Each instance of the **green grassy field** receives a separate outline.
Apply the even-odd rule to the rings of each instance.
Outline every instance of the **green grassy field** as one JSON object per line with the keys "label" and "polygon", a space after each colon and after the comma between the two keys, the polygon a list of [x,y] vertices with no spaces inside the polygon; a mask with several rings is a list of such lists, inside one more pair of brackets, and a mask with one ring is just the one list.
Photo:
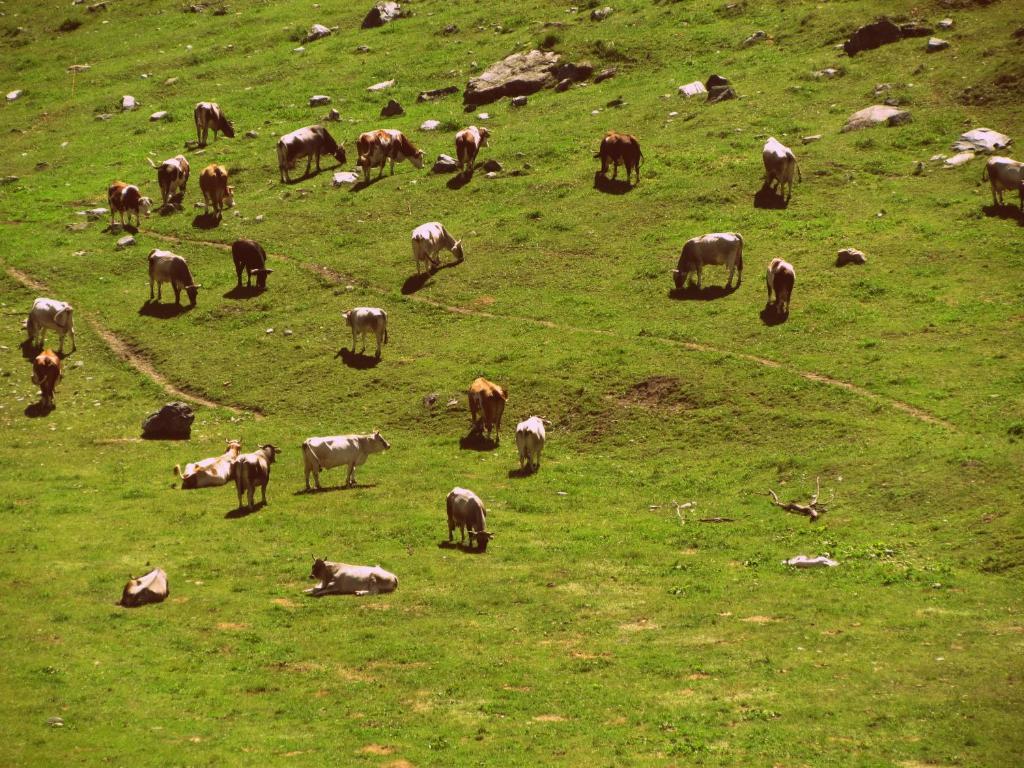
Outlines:
{"label": "green grassy field", "polygon": [[[225,16],[147,0],[94,13],[61,1],[2,5],[0,64],[5,89],[26,93],[0,110],[5,150],[0,189],[0,610],[0,765],[713,766],[1020,766],[1024,752],[1024,567],[1023,220],[992,205],[980,158],[952,171],[931,160],[968,128],[987,126],[1024,141],[1021,11],[1013,2],[618,2],[605,22],[560,3],[409,2],[414,15],[377,30],[358,29],[370,3],[231,2]],[[407,164],[363,189],[331,188],[332,168],[287,187],[278,181],[275,136],[318,121],[329,109],[305,104],[323,92],[343,116],[329,127],[354,161],[360,131],[398,126],[427,154],[424,171]],[[106,204],[106,185],[118,178],[160,195],[150,164],[183,151],[197,100],[217,100],[236,124],[237,138],[186,151],[194,170],[182,211],[144,219],[134,247],[119,251],[103,220],[74,231],[78,211]],[[460,96],[416,105],[418,91],[458,84],[499,58],[544,44],[571,60],[619,68],[605,83],[535,94],[520,110],[500,101],[464,115]],[[171,467],[222,452],[225,438],[282,446],[265,507],[237,517],[233,487],[181,493]],[[72,302],[79,336],[52,413],[38,418],[21,322],[37,294]],[[714,230],[742,232],[746,270],[740,289],[705,301],[670,298],[671,274],[685,239]],[[358,488],[303,494],[302,439],[377,428],[393,446],[357,470]],[[920,37],[847,58],[834,45],[883,11],[901,19],[954,19],[949,50],[926,56]],[[395,594],[308,599],[310,555],[386,567],[401,579]],[[502,173],[458,186],[425,170],[468,123],[487,124]],[[195,309],[148,312],[147,252],[157,246],[185,255],[202,287]],[[609,128],[636,134],[646,155],[640,184],[623,195],[595,190],[593,153]],[[509,387],[501,445],[490,452],[459,448],[470,424],[464,389],[479,374]],[[456,484],[477,491],[496,537],[482,557],[447,548],[444,496]],[[767,135],[795,148],[804,174],[786,211],[754,208]],[[466,261],[414,285],[409,232],[434,219],[465,240]],[[348,366],[342,311],[364,304],[388,311],[390,341],[378,366]],[[229,167],[238,203],[214,229],[197,226],[198,170],[214,160]],[[141,418],[179,396],[199,399],[190,443],[141,442]],[[272,257],[268,292],[238,297],[227,244],[242,236],[260,240]],[[764,266],[776,255],[794,262],[798,278],[787,323],[764,324]],[[532,413],[552,420],[540,473],[517,478],[513,425]],[[125,580],[154,566],[167,570],[172,595],[164,604],[130,611],[114,606]],[[840,134],[847,115],[893,95],[914,114],[910,125]],[[742,98],[710,106],[681,98],[678,85],[726,74]],[[817,524],[770,506],[766,491],[805,501],[819,478],[830,509]],[[842,563],[835,569],[799,572],[780,564],[787,557],[827,553]],[[834,254],[845,245],[864,250],[868,264],[836,269]],[[340,28],[293,53],[312,22]],[[377,117],[389,97],[406,107],[404,117]],[[773,38],[748,48],[740,43],[758,28]],[[843,77],[818,81],[812,71],[841,66]],[[116,109],[124,93],[142,102],[135,113]],[[721,268],[706,269],[705,284],[725,284]],[[393,77],[393,89],[370,94],[365,87]],[[444,130],[418,131],[432,117]]]}

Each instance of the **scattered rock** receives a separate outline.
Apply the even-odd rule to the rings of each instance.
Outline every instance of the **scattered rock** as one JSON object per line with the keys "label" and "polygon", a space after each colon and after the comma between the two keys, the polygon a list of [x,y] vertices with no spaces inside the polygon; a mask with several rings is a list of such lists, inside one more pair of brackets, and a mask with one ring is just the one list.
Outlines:
{"label": "scattered rock", "polygon": [[165,405],[159,411],[149,415],[142,423],[142,438],[147,439],[177,439],[186,440],[190,438],[190,430],[195,417],[192,408],[184,402],[174,402]]}
{"label": "scattered rock", "polygon": [[390,117],[399,116],[405,114],[404,108],[394,99],[390,99],[386,105],[382,109],[380,113],[381,117]]}
{"label": "scattered rock", "polygon": [[47,719],[46,724],[52,727],[64,727],[64,721],[60,716],[55,716]]}
{"label": "scattered rock", "polygon": [[299,46],[295,48],[293,48],[293,52],[298,53],[304,53],[305,51],[305,47],[303,46]]}
{"label": "scattered rock", "polygon": [[269,335],[274,333],[274,328],[270,327],[272,328],[268,328],[265,330],[265,334]]}
{"label": "scattered rock", "polygon": [[164,86],[171,86],[175,84],[179,81],[179,77],[168,77],[164,82]]}
{"label": "scattered rock", "polygon": [[948,41],[935,37],[931,37],[928,41],[925,49],[927,53],[934,53],[946,49],[950,45]]}
{"label": "scattered rock", "polygon": [[131,111],[136,109],[138,105],[136,100],[133,96],[127,95],[123,95],[120,106],[122,111]]}
{"label": "scattered rock", "polygon": [[443,173],[455,173],[458,169],[458,162],[453,158],[445,154],[440,154],[432,167],[432,172],[440,174]]}
{"label": "scattered rock", "polygon": [[512,98],[510,102],[510,106],[515,107],[522,107],[527,105],[528,100],[528,96],[517,96]]}
{"label": "scattered rock", "polygon": [[712,88],[731,85],[728,78],[715,74],[711,74],[705,82],[705,88],[709,93]]}
{"label": "scattered rock", "polygon": [[293,335],[293,331],[290,329],[285,329],[283,333],[285,337],[289,337]]}
{"label": "scattered rock", "polygon": [[441,33],[447,35],[456,34],[460,31],[458,26],[452,23],[449,23],[443,29]]}
{"label": "scattered rock", "polygon": [[380,91],[391,87],[396,83],[395,79],[390,79],[390,80],[378,82],[368,87],[366,91],[375,92]]}
{"label": "scattered rock", "polygon": [[96,208],[78,212],[78,215],[84,216],[89,220],[96,220],[104,217],[109,214],[109,210],[105,208]]}
{"label": "scattered rock", "polygon": [[344,185],[357,183],[359,177],[357,173],[351,172],[337,172],[333,174],[332,183],[334,187],[339,187]]}
{"label": "scattered rock", "polygon": [[478,113],[477,118],[481,120],[486,120],[490,119],[490,117],[489,113],[485,112],[480,112],[482,113]]}
{"label": "scattered rock", "polygon": [[16,101],[24,95],[24,90],[18,89],[19,90],[14,90],[6,94],[6,101],[11,102]]}
{"label": "scattered rock", "polygon": [[612,68],[607,68],[598,73],[594,78],[594,83],[599,83],[612,78],[617,75],[617,68],[611,67]]}
{"label": "scattered rock", "polygon": [[308,102],[310,107],[323,106],[331,103],[331,97],[324,95],[315,95],[310,97]]}
{"label": "scattered rock", "polygon": [[737,98],[737,95],[731,86],[725,85],[719,85],[708,88],[708,95],[706,103],[711,104],[720,102],[726,100]]}
{"label": "scattered rock", "polygon": [[335,122],[340,121],[341,117],[340,112],[336,108],[332,108],[328,113],[325,118],[326,121]]}
{"label": "scattered rock", "polygon": [[118,250],[121,250],[135,245],[136,243],[134,236],[130,235],[126,235],[118,240],[116,245]]}
{"label": "scattered rock", "polygon": [[899,26],[888,19],[884,18],[863,26],[857,29],[843,45],[843,49],[849,56],[853,56],[860,52],[877,48],[883,45],[899,41],[903,36]]}
{"label": "scattered rock", "polygon": [[975,153],[972,151],[964,151],[958,153],[951,157],[945,159],[944,164],[947,167],[957,167],[966,163],[975,158]]}
{"label": "scattered rock", "polygon": [[902,37],[906,38],[917,37],[924,37],[932,35],[934,31],[932,27],[916,22],[902,23],[899,26]]}
{"label": "scattered rock", "polygon": [[673,111],[668,113],[668,117],[674,117],[678,116],[679,113],[677,111]]}
{"label": "scattered rock", "polygon": [[925,166],[922,161],[918,161],[915,165],[914,172],[913,170],[913,175],[918,176],[922,174],[925,170]]}
{"label": "scattered rock", "polygon": [[494,159],[489,159],[483,163],[482,168],[487,172],[499,172],[503,170],[503,167],[500,162]]}
{"label": "scattered rock", "polygon": [[782,562],[783,564],[799,568],[830,567],[835,567],[839,565],[838,562],[826,556],[820,556],[812,558],[803,555],[799,555]]}
{"label": "scattered rock", "polygon": [[358,53],[367,53],[371,52],[371,48],[365,44],[361,44],[356,47],[355,51]]}
{"label": "scattered rock", "polygon": [[743,47],[747,47],[764,40],[768,40],[768,36],[766,32],[762,30],[757,30],[742,42]]}
{"label": "scattered rock", "polygon": [[491,179],[497,178],[499,174],[497,172],[491,171],[492,172],[487,172],[485,175],[486,178]]}
{"label": "scattered rock", "polygon": [[149,122],[154,122],[163,120],[168,117],[168,111],[158,111],[151,114],[149,118]]}
{"label": "scattered rock", "polygon": [[573,84],[573,80],[567,78],[560,81],[555,85],[554,90],[557,92],[563,92],[569,89]]}
{"label": "scattered rock", "polygon": [[843,71],[839,69],[830,67],[814,72],[813,75],[816,79],[830,79],[841,76],[843,75]]}
{"label": "scattered rock", "polygon": [[808,144],[819,140],[823,137],[820,133],[815,135],[803,136],[801,140],[803,144]]}
{"label": "scattered rock", "polygon": [[448,86],[432,90],[420,92],[416,99],[417,103],[421,103],[438,99],[448,95],[458,93],[459,89],[457,86]]}
{"label": "scattered rock", "polygon": [[73,73],[82,73],[90,70],[91,66],[87,64],[73,64],[68,67],[66,71]]}
{"label": "scattered rock", "polygon": [[105,0],[87,6],[86,11],[92,13],[101,11],[106,10],[107,4]]}
{"label": "scattered rock", "polygon": [[311,26],[309,31],[302,40],[303,43],[311,42],[331,35],[332,31],[331,29],[321,24],[316,23]]}
{"label": "scattered rock", "polygon": [[260,223],[264,221],[265,220],[265,216],[261,214],[262,215],[257,215],[254,219],[255,222]]}
{"label": "scattered rock", "polygon": [[420,125],[420,131],[433,131],[438,129],[441,125],[440,121],[433,119],[429,119],[425,121]]}
{"label": "scattered rock", "polygon": [[608,5],[602,8],[596,8],[592,10],[590,17],[592,21],[602,21],[612,14],[614,9]]}
{"label": "scattered rock", "polygon": [[954,25],[954,21],[950,18],[944,18],[937,23],[937,27],[940,29],[945,30],[951,29]]}
{"label": "scattered rock", "polygon": [[379,2],[370,10],[364,18],[361,26],[365,29],[379,27],[399,18],[403,15],[400,4],[396,2]]}
{"label": "scattered rock", "polygon": [[854,113],[848,120],[840,132],[847,132],[883,124],[890,126],[897,126],[911,121],[911,112],[893,106],[883,105],[874,105]]}
{"label": "scattered rock", "polygon": [[952,143],[952,149],[956,151],[972,151],[989,154],[1006,149],[1012,143],[1012,139],[1005,135],[987,128],[978,128],[961,134],[958,141]]}
{"label": "scattered rock", "polygon": [[112,115],[108,113],[102,113],[96,115],[95,120],[105,121],[112,119]]}
{"label": "scattered rock", "polygon": [[562,63],[557,65],[552,73],[556,80],[568,79],[577,82],[582,82],[590,78],[593,74],[594,67],[591,63],[585,61],[577,63]]}
{"label": "scattered rock", "polygon": [[243,135],[248,139],[255,139],[259,137],[258,131],[253,130],[249,130]]}
{"label": "scattered rock", "polygon": [[622,107],[625,103],[623,97],[619,96],[612,100],[607,103],[605,107],[612,108]]}
{"label": "scattered rock", "polygon": [[490,103],[506,96],[530,95],[544,88],[553,86],[557,81],[554,72],[560,61],[559,55],[549,51],[543,52],[535,49],[528,52],[514,53],[487,68],[483,73],[469,81],[464,92],[464,103],[468,105],[480,105]]}
{"label": "scattered rock", "polygon": [[864,253],[854,248],[844,248],[838,251],[835,265],[840,267],[850,264],[866,264],[866,257]]}
{"label": "scattered rock", "polygon": [[423,397],[423,403],[425,407],[430,408],[434,406],[437,402],[439,398],[439,394],[435,392],[427,395]]}
{"label": "scattered rock", "polygon": [[688,98],[701,95],[707,94],[707,90],[704,85],[704,84],[699,81],[694,81],[694,82],[679,86],[678,93]]}
{"label": "scattered rock", "polygon": [[73,232],[78,232],[85,231],[88,227],[88,223],[83,221],[84,222],[76,222],[66,225],[66,229]]}

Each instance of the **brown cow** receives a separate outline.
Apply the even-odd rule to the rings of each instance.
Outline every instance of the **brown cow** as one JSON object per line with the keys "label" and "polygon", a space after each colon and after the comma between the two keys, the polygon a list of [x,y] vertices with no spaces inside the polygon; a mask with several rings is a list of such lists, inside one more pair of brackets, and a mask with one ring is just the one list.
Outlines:
{"label": "brown cow", "polygon": [[206,146],[207,142],[208,131],[212,128],[214,133],[214,137],[216,141],[218,132],[222,132],[228,138],[234,138],[235,134],[233,124],[225,115],[217,103],[207,102],[201,102],[196,104],[194,111],[194,117],[197,134],[197,141],[200,146]]}
{"label": "brown cow", "polygon": [[455,137],[455,143],[458,162],[460,172],[468,170],[469,175],[472,175],[477,155],[480,148],[486,146],[489,135],[488,129],[471,126],[458,132]]}
{"label": "brown cow", "polygon": [[606,134],[601,143],[599,151],[595,156],[600,158],[602,164],[600,173],[606,176],[609,162],[613,162],[613,174],[612,179],[616,179],[619,163],[623,163],[626,169],[628,184],[631,172],[635,171],[637,184],[641,175],[639,171],[641,161],[643,157],[638,141],[634,136],[611,131]]}
{"label": "brown cow", "polygon": [[481,433],[486,429],[488,438],[491,439],[492,427],[495,433],[494,444],[498,444],[500,440],[500,424],[508,394],[507,390],[482,377],[478,377],[472,383],[468,391],[468,398],[471,411],[473,428],[475,432]]}
{"label": "brown cow", "polygon": [[769,305],[772,305],[772,295],[774,291],[775,297],[773,307],[776,314],[781,317],[789,315],[789,304],[793,288],[795,284],[795,270],[791,264],[780,258],[773,258],[769,265],[766,274],[767,300]]}
{"label": "brown cow", "polygon": [[165,160],[158,166],[147,158],[151,165],[157,170],[158,180],[161,192],[163,208],[167,208],[174,196],[180,194],[183,198],[191,169],[186,158],[180,154],[172,158]]}
{"label": "brown cow", "polygon": [[140,211],[148,217],[152,204],[150,198],[142,196],[137,186],[120,181],[114,181],[108,188],[108,199],[111,215],[111,226],[114,226],[114,213],[120,213],[121,225],[125,225],[125,214],[128,213],[128,223],[130,226],[132,213],[136,218],[136,224],[140,226]]}
{"label": "brown cow", "polygon": [[223,166],[213,163],[204,168],[200,176],[199,185],[204,197],[204,214],[208,212],[210,206],[212,205],[217,219],[221,218],[223,207],[233,207],[233,187],[228,185],[228,170]]}
{"label": "brown cow", "polygon": [[371,168],[380,166],[381,170],[378,179],[383,175],[385,163],[390,161],[390,171],[393,176],[395,163],[407,159],[418,169],[422,168],[424,152],[416,148],[401,131],[394,129],[382,129],[378,130],[362,133],[357,141],[358,161],[363,169],[365,180],[369,181]]}
{"label": "brown cow", "polygon": [[60,357],[50,349],[46,349],[34,359],[33,366],[32,382],[39,386],[41,391],[41,401],[44,407],[55,408],[54,393],[56,385],[62,377],[62,363]]}

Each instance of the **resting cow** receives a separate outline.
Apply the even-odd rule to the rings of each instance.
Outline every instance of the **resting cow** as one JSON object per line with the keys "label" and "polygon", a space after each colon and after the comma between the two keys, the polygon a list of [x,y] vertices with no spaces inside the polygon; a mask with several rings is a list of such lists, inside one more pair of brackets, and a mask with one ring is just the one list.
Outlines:
{"label": "resting cow", "polygon": [[321,490],[320,471],[340,466],[349,466],[345,486],[350,487],[356,484],[354,468],[365,463],[369,455],[388,450],[391,446],[376,429],[371,435],[347,435],[323,437],[312,437],[303,442],[302,449],[304,463],[306,491],[310,490],[310,474],[313,474],[316,489]]}
{"label": "resting cow", "polygon": [[281,182],[291,183],[288,171],[300,158],[307,157],[307,165],[303,176],[309,176],[311,162],[315,159],[316,171],[320,171],[320,154],[328,154],[333,156],[340,165],[347,161],[344,146],[337,143],[325,128],[319,125],[304,127],[284,135],[277,142],[277,153]]}
{"label": "resting cow", "polygon": [[434,268],[440,267],[440,262],[436,254],[443,249],[450,251],[456,262],[461,262],[465,259],[461,240],[457,240],[438,222],[428,222],[417,227],[412,233],[412,246],[414,261],[419,275],[422,262],[426,262]]}
{"label": "resting cow", "polygon": [[471,413],[472,424],[475,432],[482,433],[485,429],[489,439],[494,429],[495,434],[493,440],[496,446],[500,440],[500,425],[508,394],[506,389],[482,377],[478,377],[472,383],[468,391],[468,397]]}
{"label": "resting cow", "polygon": [[47,330],[53,330],[60,335],[59,351],[63,354],[64,339],[65,335],[70,334],[72,343],[72,351],[76,350],[75,332],[73,318],[73,307],[65,302],[41,297],[35,299],[28,315],[26,324],[28,344],[33,348],[42,349],[45,343],[46,334]]}
{"label": "resting cow", "polygon": [[149,255],[150,301],[154,301],[154,282],[157,287],[156,301],[162,301],[162,283],[171,283],[175,296],[175,303],[180,305],[180,291],[185,290],[191,305],[195,306],[198,290],[202,286],[196,283],[184,258],[169,251],[159,249],[154,249]]}
{"label": "resting cow", "polygon": [[[270,466],[274,463],[276,456],[282,450],[270,444],[266,444],[252,453],[240,454],[235,460],[233,467],[233,474],[235,478],[239,509],[254,509],[254,492],[258,486],[261,490],[261,500],[263,505],[267,505],[266,490],[270,476]],[[247,506],[243,507],[242,500],[243,494],[247,494]]]}
{"label": "resting cow", "polygon": [[158,166],[147,157],[147,161],[157,170],[158,183],[160,187],[162,199],[162,206],[165,208],[169,206],[174,196],[180,195],[183,199],[190,172],[189,164],[186,157],[180,154],[164,161]]}
{"label": "resting cow", "polygon": [[314,558],[310,579],[320,579],[317,585],[303,591],[316,597],[333,594],[372,595],[391,592],[398,588],[398,577],[378,566],[360,566],[334,562]]}
{"label": "resting cow", "polygon": [[210,207],[213,207],[215,216],[219,219],[222,215],[223,207],[230,207],[234,206],[233,193],[233,187],[228,185],[228,171],[224,166],[213,163],[204,168],[200,176],[199,185],[204,197],[204,214],[208,212]]}
{"label": "resting cow", "polygon": [[494,534],[486,531],[486,512],[482,500],[473,492],[464,488],[456,487],[446,496],[446,506],[449,542],[453,541],[453,533],[456,527],[460,530],[460,540],[463,544],[466,539],[466,530],[469,529],[469,546],[475,545],[478,551],[485,552],[488,544]]}
{"label": "resting cow", "polygon": [[785,188],[785,198],[787,202],[791,198],[794,176],[794,172],[801,182],[802,176],[795,156],[791,149],[782,144],[773,137],[769,137],[763,148],[762,157],[765,170],[764,187],[775,190],[782,195]]}
{"label": "resting cow", "polygon": [[346,324],[351,330],[353,347],[351,352],[355,353],[357,336],[361,336],[363,344],[361,352],[365,353],[366,341],[366,333],[373,333],[376,339],[376,351],[375,355],[378,360],[381,356],[381,345],[388,342],[387,315],[385,311],[379,308],[365,307],[357,307],[343,313]]}
{"label": "resting cow", "polygon": [[246,273],[247,279],[247,287],[252,287],[252,276],[256,275],[258,290],[265,290],[267,277],[274,270],[266,268],[266,253],[261,245],[254,241],[246,239],[239,239],[232,244],[232,256],[237,278],[237,287],[241,287],[243,269]]}
{"label": "resting cow", "polygon": [[129,577],[129,581],[124,588],[121,599],[118,604],[124,607],[137,607],[147,604],[163,602],[169,594],[169,590],[166,573],[161,568],[156,568],[150,572],[138,578]]}
{"label": "resting cow", "polygon": [[635,172],[637,184],[640,178],[640,164],[643,157],[638,141],[634,136],[610,131],[605,136],[602,141],[598,153],[594,154],[601,159],[601,174],[606,176],[609,162],[613,163],[613,172],[612,179],[616,178],[620,162],[625,166],[627,177],[626,181],[629,182],[631,172]]}
{"label": "resting cow", "polygon": [[59,356],[50,349],[47,349],[34,358],[33,367],[32,382],[40,387],[41,401],[44,407],[55,408],[54,394],[56,385],[62,377],[62,362]]}
{"label": "resting cow", "polygon": [[227,451],[222,455],[186,464],[185,471],[181,470],[180,465],[175,465],[174,474],[182,478],[181,489],[186,490],[210,487],[217,487],[225,485],[229,482],[232,476],[233,463],[240,453],[241,440],[227,440]]}
{"label": "resting cow", "polygon": [[691,273],[696,272],[698,290],[702,289],[702,273],[704,265],[725,265],[729,272],[726,288],[731,287],[734,273],[738,272],[737,288],[741,282],[743,266],[742,253],[743,239],[738,233],[712,233],[690,239],[685,243],[680,255],[677,268],[673,273],[676,288],[680,290],[684,288]]}
{"label": "resting cow", "polygon": [[988,159],[982,174],[982,180],[989,180],[991,185],[994,206],[1002,206],[1004,202],[1003,191],[1018,191],[1020,196],[1020,210],[1024,214],[1024,163],[1006,157],[996,156]]}
{"label": "resting cow", "polygon": [[777,315],[782,316],[788,315],[790,298],[795,282],[795,271],[791,263],[775,257],[770,263],[766,272],[767,302],[771,306],[773,291],[775,295],[774,308]]}
{"label": "resting cow", "polygon": [[125,226],[125,215],[127,214],[127,224],[130,225],[132,214],[135,215],[137,227],[141,224],[140,213],[148,217],[153,203],[150,198],[142,196],[138,187],[121,181],[115,181],[108,188],[108,202],[111,214],[111,226],[113,228],[115,213],[120,214],[121,224]]}
{"label": "resting cow", "polygon": [[521,470],[537,471],[540,465],[540,461],[546,438],[545,426],[549,423],[537,416],[533,416],[519,423],[516,428],[515,436]]}
{"label": "resting cow", "polygon": [[217,103],[207,102],[201,102],[196,104],[194,112],[194,117],[197,134],[197,140],[200,146],[206,146],[208,130],[213,129],[215,141],[218,132],[222,132],[228,138],[234,138],[235,134],[232,122],[227,119]]}
{"label": "resting cow", "polygon": [[489,135],[488,129],[471,126],[458,132],[455,137],[456,153],[460,172],[467,171],[472,176],[477,155],[481,147],[487,146]]}
{"label": "resting cow", "polygon": [[371,169],[380,165],[379,178],[383,175],[385,164],[390,161],[390,172],[393,176],[395,163],[408,159],[416,169],[422,168],[424,152],[416,148],[401,131],[394,129],[382,129],[374,131],[366,132],[360,135],[357,143],[358,161],[363,170],[365,180],[369,182]]}

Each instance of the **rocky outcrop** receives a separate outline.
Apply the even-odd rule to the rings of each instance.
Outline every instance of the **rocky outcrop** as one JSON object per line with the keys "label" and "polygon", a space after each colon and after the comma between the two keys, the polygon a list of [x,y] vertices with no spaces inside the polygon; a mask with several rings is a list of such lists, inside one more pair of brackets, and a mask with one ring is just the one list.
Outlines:
{"label": "rocky outcrop", "polygon": [[841,130],[843,133],[883,124],[893,127],[911,121],[911,112],[893,106],[883,105],[872,105],[853,114]]}
{"label": "rocky outcrop", "polygon": [[182,440],[189,439],[191,427],[194,420],[194,413],[190,406],[182,402],[173,402],[162,407],[159,411],[149,415],[142,423],[142,438],[147,439],[159,439]]}
{"label": "rocky outcrop", "polygon": [[532,50],[524,53],[515,53],[492,65],[482,73],[468,82],[464,94],[464,103],[468,105],[481,105],[493,102],[506,96],[530,95],[544,88],[553,86],[560,80],[554,73],[558,67],[560,59],[557,53]]}

